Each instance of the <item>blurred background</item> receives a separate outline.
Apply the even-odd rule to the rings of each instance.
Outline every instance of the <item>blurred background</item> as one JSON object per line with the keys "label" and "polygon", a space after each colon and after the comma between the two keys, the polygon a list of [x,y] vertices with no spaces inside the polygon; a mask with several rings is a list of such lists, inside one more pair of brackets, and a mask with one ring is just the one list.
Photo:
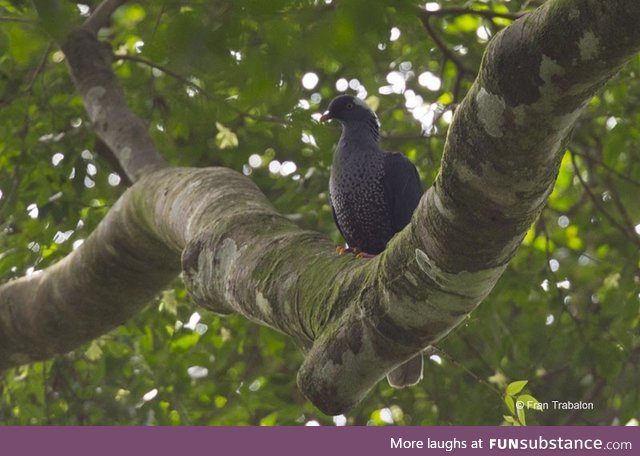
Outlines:
{"label": "blurred background", "polygon": [[[529,380],[523,391],[542,401],[582,401],[593,403],[593,410],[527,411],[528,425],[636,425],[640,417],[640,129],[640,60],[634,59],[593,99],[578,123],[561,166],[555,191],[498,285],[468,320],[439,345],[437,353],[426,360],[424,380],[416,387],[395,391],[382,381],[357,408],[347,415],[326,417],[303,398],[294,381],[303,356],[288,337],[235,316],[222,318],[192,305],[179,279],[131,322],[65,356],[5,372],[0,379],[0,423],[10,425],[496,425],[512,414],[504,402],[505,387],[515,380]],[[250,177],[280,210],[304,228],[324,232],[337,243],[342,242],[332,220],[327,195],[329,168],[340,129],[335,125],[319,125],[316,120],[336,94],[351,93],[367,101],[382,121],[382,148],[404,153],[417,165],[425,188],[435,180],[451,115],[473,82],[489,39],[523,13],[544,2],[506,0],[418,2],[399,0],[235,0],[195,1],[165,0],[132,2],[119,9],[99,37],[114,50],[114,68],[133,111],[145,120],[161,154],[175,166],[227,166]],[[129,185],[105,147],[96,137],[67,71],[63,55],[42,28],[29,0],[0,0],[0,283],[48,267],[82,243]],[[56,20],[78,25],[99,2],[63,0]]]}

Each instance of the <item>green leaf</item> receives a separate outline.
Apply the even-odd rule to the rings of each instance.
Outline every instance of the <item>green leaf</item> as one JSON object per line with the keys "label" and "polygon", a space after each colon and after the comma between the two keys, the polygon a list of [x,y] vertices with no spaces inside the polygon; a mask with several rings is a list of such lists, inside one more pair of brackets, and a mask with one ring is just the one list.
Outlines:
{"label": "green leaf", "polygon": [[603,281],[603,287],[606,289],[611,289],[618,288],[621,275],[619,272],[615,272],[608,275]]}
{"label": "green leaf", "polygon": [[216,143],[220,149],[235,148],[239,146],[239,141],[237,135],[231,130],[220,123],[216,121],[216,126],[219,132],[216,136]]}
{"label": "green leaf", "polygon": [[511,413],[515,415],[515,403],[513,397],[508,395],[505,395],[504,397],[504,401],[507,407]]}
{"label": "green leaf", "polygon": [[524,395],[519,395],[516,400],[523,403],[525,407],[534,410],[540,410],[539,406],[540,404],[538,400],[532,396],[528,394],[522,394]]}
{"label": "green leaf", "polygon": [[523,407],[521,408],[517,408],[517,417],[519,422],[522,426],[526,426],[525,412],[525,408]]}
{"label": "green leaf", "polygon": [[511,416],[505,416],[507,415],[503,416],[504,419],[507,423],[512,425],[513,426],[519,426],[519,424],[515,418]]}
{"label": "green leaf", "polygon": [[158,307],[159,311],[164,311],[172,315],[177,315],[177,310],[178,302],[175,295],[175,290],[165,290],[162,294],[160,303]]}
{"label": "green leaf", "polygon": [[507,395],[512,396],[514,396],[520,392],[525,387],[528,382],[528,380],[521,380],[519,381],[512,382],[507,386],[506,391]]}
{"label": "green leaf", "polygon": [[103,351],[101,347],[98,339],[91,342],[91,343],[85,352],[85,356],[91,361],[96,361],[102,357]]}
{"label": "green leaf", "polygon": [[187,350],[194,346],[198,341],[201,337],[196,333],[191,333],[182,336],[178,338],[170,343],[170,347],[171,351],[180,350]]}
{"label": "green leaf", "polygon": [[214,399],[214,403],[216,407],[217,408],[221,408],[225,406],[227,404],[228,400],[226,397],[220,396],[216,396]]}
{"label": "green leaf", "polygon": [[263,426],[272,426],[276,424],[278,416],[278,412],[273,412],[260,420],[260,425]]}

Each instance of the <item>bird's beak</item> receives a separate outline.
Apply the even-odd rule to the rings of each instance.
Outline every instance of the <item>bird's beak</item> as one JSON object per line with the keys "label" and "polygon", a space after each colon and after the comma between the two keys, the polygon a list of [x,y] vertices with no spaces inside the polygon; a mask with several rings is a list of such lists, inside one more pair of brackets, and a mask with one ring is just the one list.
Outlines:
{"label": "bird's beak", "polygon": [[323,123],[333,118],[329,111],[327,111],[320,117],[319,122],[322,123]]}

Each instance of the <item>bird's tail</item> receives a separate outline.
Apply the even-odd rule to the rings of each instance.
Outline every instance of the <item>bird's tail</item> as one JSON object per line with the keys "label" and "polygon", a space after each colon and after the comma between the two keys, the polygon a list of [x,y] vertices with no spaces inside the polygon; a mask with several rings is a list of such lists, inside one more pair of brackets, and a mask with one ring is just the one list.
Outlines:
{"label": "bird's tail", "polygon": [[423,373],[423,356],[421,352],[408,361],[393,370],[387,374],[388,383],[394,388],[402,388],[415,385],[422,379]]}

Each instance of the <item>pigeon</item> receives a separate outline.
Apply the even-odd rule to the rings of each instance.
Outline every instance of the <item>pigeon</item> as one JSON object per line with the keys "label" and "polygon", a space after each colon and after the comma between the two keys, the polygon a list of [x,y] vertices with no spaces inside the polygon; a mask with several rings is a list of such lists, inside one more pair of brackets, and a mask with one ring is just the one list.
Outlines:
{"label": "pigeon", "polygon": [[[337,120],[342,124],[342,133],[333,158],[329,187],[329,199],[334,221],[347,244],[346,248],[338,247],[338,253],[353,252],[362,257],[372,257],[382,252],[391,238],[408,224],[424,192],[415,166],[403,154],[383,151],[379,146],[380,126],[377,116],[362,99],[348,95],[340,95],[332,100],[326,112],[321,116],[320,121]],[[386,376],[391,387],[398,388],[415,385],[422,379],[423,362],[422,353],[396,368]]]}

